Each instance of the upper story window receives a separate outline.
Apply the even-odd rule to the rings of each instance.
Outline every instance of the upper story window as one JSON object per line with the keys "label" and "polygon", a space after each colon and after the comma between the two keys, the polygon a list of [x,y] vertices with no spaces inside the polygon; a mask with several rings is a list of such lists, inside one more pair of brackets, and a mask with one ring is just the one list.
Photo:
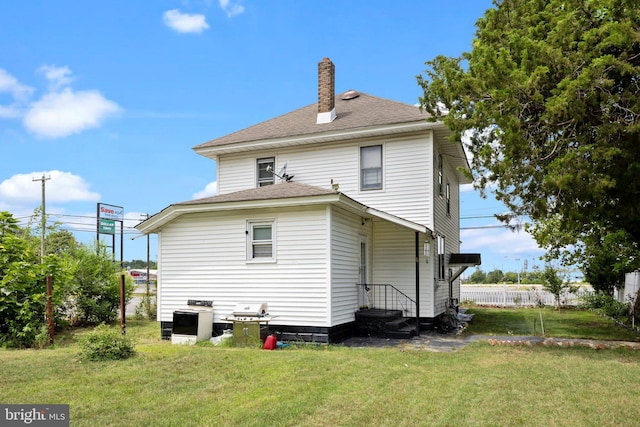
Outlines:
{"label": "upper story window", "polygon": [[273,172],[275,165],[275,157],[265,158],[257,159],[257,186],[260,187],[274,184],[275,180],[275,176]]}
{"label": "upper story window", "polygon": [[274,250],[274,227],[275,223],[271,220],[265,221],[249,221],[247,228],[247,261],[275,261]]}
{"label": "upper story window", "polygon": [[446,212],[447,216],[451,216],[451,197],[450,188],[450,184],[447,180],[446,185],[445,191],[446,205]]}
{"label": "upper story window", "polygon": [[361,190],[367,190],[382,189],[382,145],[360,147],[360,169],[361,173],[360,180],[360,186]]}
{"label": "upper story window", "polygon": [[438,167],[438,184],[439,194],[442,195],[444,194],[443,179],[443,159],[441,154],[439,154],[437,159]]}

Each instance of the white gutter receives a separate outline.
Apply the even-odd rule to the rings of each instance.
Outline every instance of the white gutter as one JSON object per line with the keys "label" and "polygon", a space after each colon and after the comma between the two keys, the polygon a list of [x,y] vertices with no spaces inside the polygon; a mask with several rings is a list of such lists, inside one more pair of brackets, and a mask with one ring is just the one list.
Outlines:
{"label": "white gutter", "polygon": [[429,122],[425,120],[400,124],[361,128],[353,130],[340,130],[318,134],[318,133],[281,138],[243,142],[238,142],[215,146],[199,148],[194,148],[194,151],[198,154],[208,158],[215,159],[221,154],[284,147],[317,143],[330,142],[338,140],[345,140],[394,134],[399,133],[406,133],[423,131],[432,129],[436,127],[445,126],[440,122]]}

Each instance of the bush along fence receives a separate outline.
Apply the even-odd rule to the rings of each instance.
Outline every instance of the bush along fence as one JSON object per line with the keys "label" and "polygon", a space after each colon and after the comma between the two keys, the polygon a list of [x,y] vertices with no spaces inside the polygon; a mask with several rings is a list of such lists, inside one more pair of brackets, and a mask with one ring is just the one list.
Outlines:
{"label": "bush along fence", "polygon": [[[546,291],[539,285],[498,285],[462,285],[460,299],[463,302],[472,302],[478,305],[498,306],[509,307],[528,307],[541,305],[547,305],[554,306],[556,302],[554,295]],[[561,295],[560,304],[564,306],[579,306],[583,301],[584,296],[588,295],[593,291],[589,288],[580,287],[576,292],[565,292]]]}

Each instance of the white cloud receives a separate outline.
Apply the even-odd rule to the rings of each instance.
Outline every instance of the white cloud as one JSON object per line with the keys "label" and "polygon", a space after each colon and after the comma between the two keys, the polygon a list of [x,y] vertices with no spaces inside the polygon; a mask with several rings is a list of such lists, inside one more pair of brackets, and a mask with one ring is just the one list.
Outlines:
{"label": "white cloud", "polygon": [[4,69],[0,68],[0,93],[5,92],[10,93],[14,99],[21,100],[27,99],[32,93],[34,89],[28,86],[21,84],[16,78],[11,75]]}
{"label": "white cloud", "polygon": [[147,213],[139,212],[125,212],[124,219],[124,227],[127,228],[132,228],[147,218]]}
{"label": "white cloud", "polygon": [[0,105],[0,118],[1,118],[7,119],[21,117],[22,111],[18,105],[14,104],[8,106],[4,106]]}
{"label": "white cloud", "polygon": [[118,104],[103,97],[99,92],[94,90],[73,92],[70,88],[66,88],[59,92],[51,92],[46,94],[39,100],[31,105],[24,118],[23,123],[27,130],[40,137],[55,138],[65,137],[92,128],[99,127],[105,119],[114,115],[120,111]]}
{"label": "white cloud", "polygon": [[206,185],[205,189],[199,192],[193,194],[193,199],[198,199],[207,197],[211,197],[217,195],[218,191],[218,186],[217,181],[214,181]]}
{"label": "white cloud", "polygon": [[77,201],[100,201],[100,194],[93,192],[89,190],[89,184],[81,177],[68,172],[53,170],[44,172],[40,171],[33,172],[26,174],[17,174],[5,180],[0,183],[0,198],[9,203],[13,202],[17,203],[33,201],[40,201],[42,196],[42,183],[33,179],[39,180],[43,177],[48,178],[45,184],[47,202],[57,203]]}
{"label": "white cloud", "polygon": [[238,2],[232,2],[229,0],[219,0],[219,4],[222,10],[226,13],[228,17],[233,17],[244,13],[245,8]]}
{"label": "white cloud", "polygon": [[4,92],[11,95],[13,102],[7,105],[0,105],[0,119],[22,118],[23,124],[26,130],[40,137],[53,138],[58,138],[81,132],[87,129],[99,127],[105,119],[119,112],[121,108],[114,102],[107,99],[96,90],[74,91],[69,86],[73,79],[71,70],[66,66],[44,65],[37,70],[42,73],[49,83],[48,91],[36,101],[29,101],[34,89],[21,83],[7,72],[0,68],[0,94]]}
{"label": "white cloud", "polygon": [[56,91],[63,87],[67,87],[73,79],[71,76],[71,70],[66,66],[62,67],[58,67],[54,65],[46,65],[41,67],[39,71],[43,73],[45,77],[50,83],[50,91]]}
{"label": "white cloud", "polygon": [[9,93],[13,101],[8,105],[0,105],[0,118],[18,118],[22,113],[22,109],[35,89],[19,83],[19,81],[5,70],[0,67],[0,93]]}
{"label": "white cloud", "polygon": [[176,9],[166,11],[163,15],[163,21],[167,26],[180,33],[200,33],[209,28],[209,26],[204,15],[200,14],[193,14],[183,13]]}
{"label": "white cloud", "polygon": [[528,255],[533,255],[538,256],[544,254],[544,250],[540,248],[535,240],[530,234],[523,230],[519,231],[514,231],[504,228],[486,228],[482,229],[473,229],[461,230],[461,239],[464,252],[482,252],[486,251],[505,256]]}
{"label": "white cloud", "polygon": [[464,192],[470,192],[475,190],[474,185],[473,183],[469,184],[461,184],[459,190],[461,193]]}

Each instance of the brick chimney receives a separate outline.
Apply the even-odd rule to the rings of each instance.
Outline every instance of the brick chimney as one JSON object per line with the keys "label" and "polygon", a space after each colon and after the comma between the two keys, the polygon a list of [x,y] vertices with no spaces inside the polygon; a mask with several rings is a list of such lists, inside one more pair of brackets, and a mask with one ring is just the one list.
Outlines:
{"label": "brick chimney", "polygon": [[329,58],[323,58],[322,61],[318,63],[318,105],[317,124],[330,123],[336,118],[335,105],[335,67]]}

